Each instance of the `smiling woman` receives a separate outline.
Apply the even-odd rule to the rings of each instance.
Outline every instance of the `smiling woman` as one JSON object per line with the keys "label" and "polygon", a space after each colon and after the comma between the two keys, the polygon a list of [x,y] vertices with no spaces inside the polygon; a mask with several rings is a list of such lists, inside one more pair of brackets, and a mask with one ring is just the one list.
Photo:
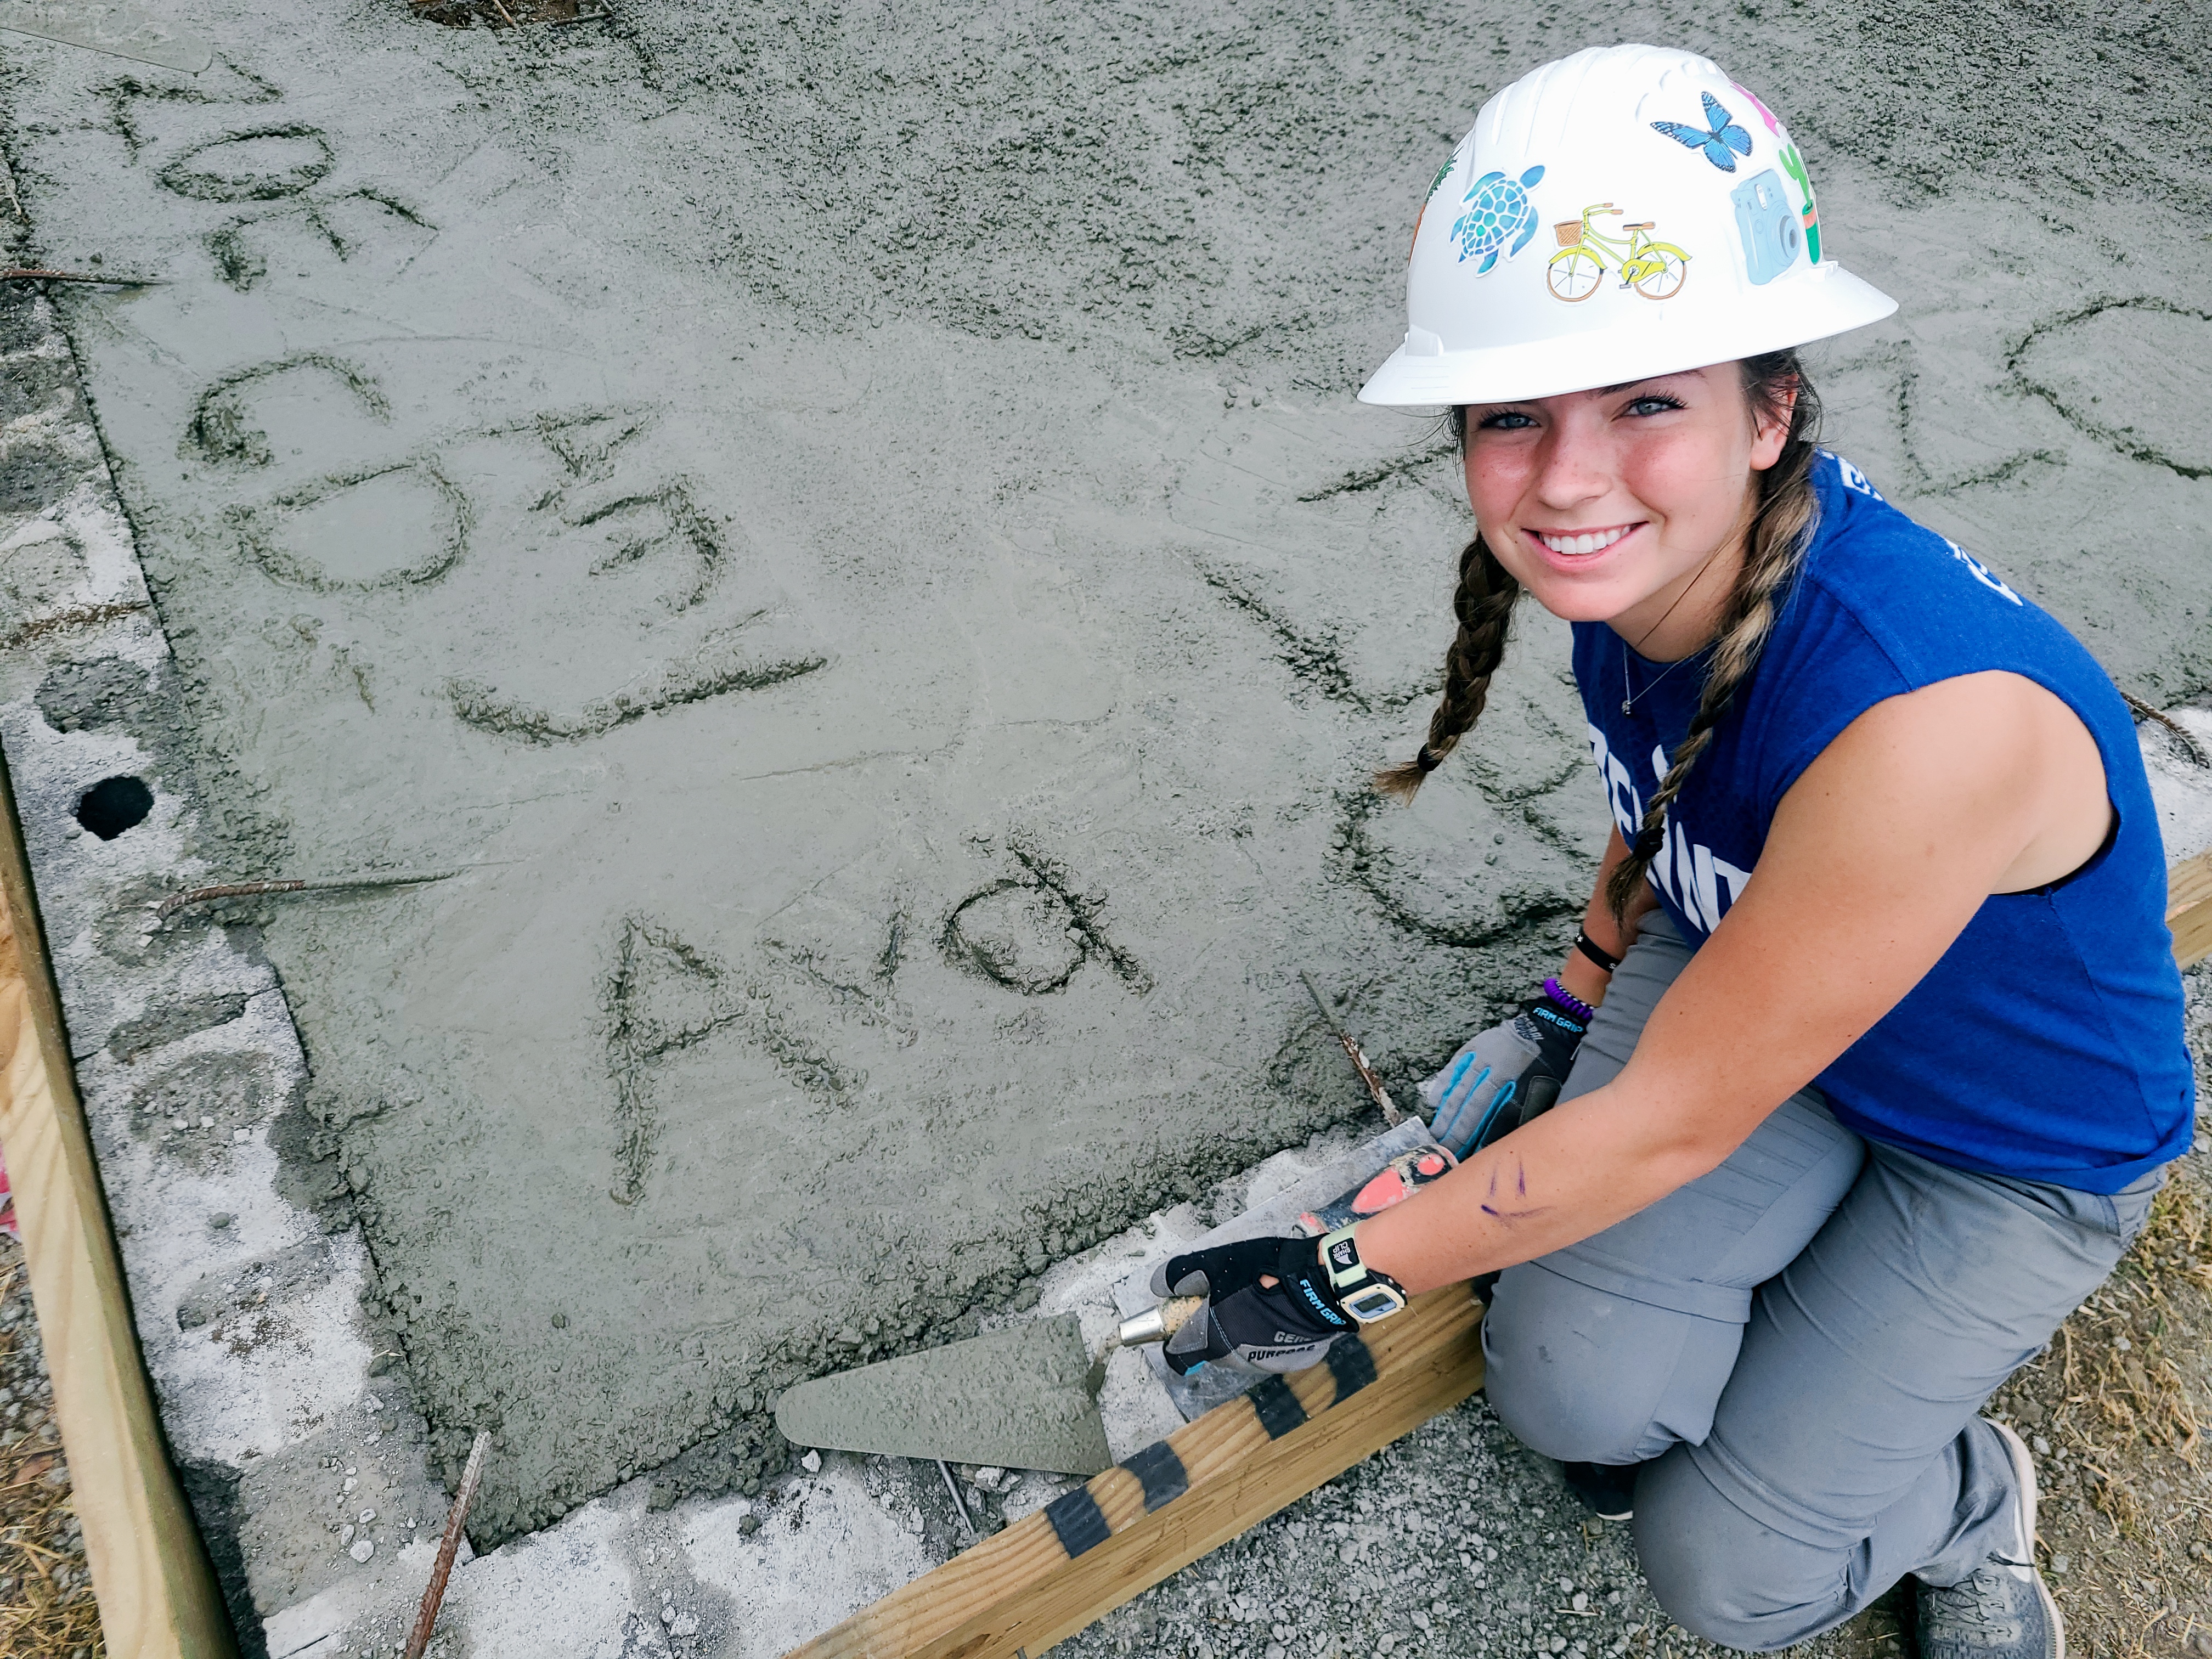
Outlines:
{"label": "smiling woman", "polygon": [[[1540,69],[1490,101],[1431,190],[1464,176],[1466,214],[1423,213],[1412,258],[1407,341],[1360,394],[1370,403],[1450,404],[1478,532],[1462,556],[1443,694],[1418,756],[1376,781],[1408,799],[1479,721],[1522,595],[1573,624],[1575,680],[1614,829],[1575,950],[1512,1021],[1474,1036],[1421,1091],[1457,1169],[1399,1206],[1325,1239],[1261,1241],[1171,1261],[1170,1285],[1209,1297],[1203,1358],[1327,1343],[1389,1299],[1474,1277],[1492,1301],[1483,1329],[1492,1406],[1604,1516],[1630,1516],[1654,1592],[1679,1622],[1723,1645],[1763,1651],[1804,1640],[1913,1577],[1923,1655],[2062,1659],[2059,1614],[2034,1567],[2036,1473],[2027,1447],[1978,1407],[2112,1270],[2191,1133],[2193,1094],[2156,818],[2127,708],[2086,649],[1978,559],[1892,508],[1851,464],[1817,447],[1819,404],[1794,348],[1886,315],[1892,303],[1820,256],[1810,183],[1779,119],[1704,58],[1623,46]],[[1559,252],[1516,264],[1545,220]],[[1655,218],[1596,233],[1626,200]]]}

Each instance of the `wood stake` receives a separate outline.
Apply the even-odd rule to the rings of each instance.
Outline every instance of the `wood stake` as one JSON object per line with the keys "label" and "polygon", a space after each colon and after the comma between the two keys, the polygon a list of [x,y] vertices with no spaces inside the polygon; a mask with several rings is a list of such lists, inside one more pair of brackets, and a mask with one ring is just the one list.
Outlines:
{"label": "wood stake", "polygon": [[492,1437],[487,1430],[477,1431],[453,1505],[430,1577],[404,1651],[405,1659],[421,1659],[430,1639],[463,1532],[465,1518],[477,1489]]}
{"label": "wood stake", "polygon": [[52,1382],[53,1399],[108,1652],[145,1659],[236,1659],[229,1619],[183,1494],[172,1471],[142,1360],[87,1122],[76,1088],[3,762],[0,762],[0,1129],[35,1307]]}
{"label": "wood stake", "polygon": [[2179,965],[2185,969],[2212,953],[2212,852],[2169,866],[2169,890],[2166,920],[2172,936],[2174,955]]}

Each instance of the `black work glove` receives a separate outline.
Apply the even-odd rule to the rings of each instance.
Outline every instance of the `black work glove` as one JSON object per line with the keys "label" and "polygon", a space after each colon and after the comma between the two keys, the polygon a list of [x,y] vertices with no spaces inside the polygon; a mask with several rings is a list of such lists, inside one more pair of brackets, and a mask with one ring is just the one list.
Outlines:
{"label": "black work glove", "polygon": [[[1358,1322],[1341,1308],[1318,1255],[1320,1241],[1311,1237],[1260,1237],[1179,1255],[1155,1271],[1151,1286],[1156,1297],[1206,1295],[1209,1304],[1170,1338],[1164,1352],[1166,1363],[1181,1376],[1232,1353],[1255,1368],[1278,1372],[1301,1370],[1320,1362],[1336,1337],[1356,1328]],[[1261,1287],[1262,1275],[1276,1277],[1276,1285]]]}
{"label": "black work glove", "polygon": [[1478,1035],[1463,1046],[1444,1069],[1419,1085],[1419,1093],[1431,1112],[1431,1129],[1438,1142],[1462,1161],[1548,1109],[1555,1101],[1587,1028],[1581,1018],[1547,993],[1523,1003],[1516,1017]]}

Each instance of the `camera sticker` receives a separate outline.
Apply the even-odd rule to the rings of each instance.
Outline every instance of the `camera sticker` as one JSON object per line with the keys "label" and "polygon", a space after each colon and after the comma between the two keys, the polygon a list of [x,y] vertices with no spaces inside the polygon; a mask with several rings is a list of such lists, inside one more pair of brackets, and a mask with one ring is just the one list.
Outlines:
{"label": "camera sticker", "polygon": [[1708,91],[1700,94],[1706,123],[1705,128],[1668,119],[1650,122],[1653,129],[1693,151],[1700,151],[1711,164],[1725,173],[1735,172],[1735,155],[1749,156],[1753,147],[1748,131],[1734,121],[1729,112]]}
{"label": "camera sticker", "polygon": [[1730,191],[1739,232],[1743,245],[1749,279],[1754,284],[1765,284],[1795,264],[1805,239],[1798,211],[1791,204],[1780,175],[1770,167]]}
{"label": "camera sticker", "polygon": [[1460,244],[1460,261],[1480,256],[1476,275],[1486,274],[1499,260],[1501,249],[1508,260],[1522,250],[1534,237],[1538,217],[1526,191],[1541,180],[1546,169],[1539,164],[1522,172],[1516,184],[1498,171],[1484,174],[1471,185],[1463,199],[1468,210],[1453,225],[1453,234]]}
{"label": "camera sticker", "polygon": [[1573,304],[1585,301],[1598,289],[1608,270],[1618,272],[1620,288],[1632,289],[1646,299],[1659,301],[1673,297],[1685,283],[1690,255],[1677,245],[1653,238],[1656,221],[1622,224],[1613,234],[1599,228],[1593,221],[1599,216],[1620,216],[1623,211],[1607,202],[1586,206],[1579,221],[1559,222],[1552,227],[1559,247],[1547,264],[1547,283],[1554,297]]}
{"label": "camera sticker", "polygon": [[1796,185],[1803,198],[1798,211],[1808,262],[1817,264],[1820,258],[1820,240],[1815,198],[1811,183],[1797,149],[1781,124],[1754,93],[1740,83],[1731,82],[1735,91],[1752,105],[1771,131],[1779,149],[1778,162],[1783,172]]}

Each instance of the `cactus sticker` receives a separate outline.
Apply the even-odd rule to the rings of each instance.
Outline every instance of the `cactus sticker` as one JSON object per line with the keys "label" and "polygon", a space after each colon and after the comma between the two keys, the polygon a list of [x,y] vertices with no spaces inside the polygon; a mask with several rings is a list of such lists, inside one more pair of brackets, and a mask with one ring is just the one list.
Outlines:
{"label": "cactus sticker", "polygon": [[1783,170],[1794,182],[1804,198],[1799,210],[1800,221],[1808,260],[1817,264],[1820,258],[1820,238],[1816,204],[1809,178],[1794,143],[1786,143],[1780,153],[1779,161]]}
{"label": "cactus sticker", "polygon": [[1528,167],[1516,183],[1498,171],[1484,174],[1470,186],[1464,198],[1468,210],[1454,223],[1453,234],[1459,240],[1461,262],[1480,255],[1476,275],[1486,274],[1499,261],[1501,248],[1509,260],[1533,240],[1537,223],[1537,214],[1526,192],[1544,177],[1545,168],[1540,165]]}

